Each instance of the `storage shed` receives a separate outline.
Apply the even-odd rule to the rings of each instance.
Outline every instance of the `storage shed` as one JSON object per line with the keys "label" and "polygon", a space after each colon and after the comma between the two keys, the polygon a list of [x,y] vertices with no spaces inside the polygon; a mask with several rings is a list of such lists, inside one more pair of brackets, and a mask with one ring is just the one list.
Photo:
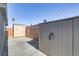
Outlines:
{"label": "storage shed", "polygon": [[8,50],[6,49],[8,49],[7,46],[7,41],[5,29],[6,29],[6,25],[8,24],[7,19],[7,11],[6,13],[7,4],[5,3],[0,3],[0,56],[5,55],[7,55]]}
{"label": "storage shed", "polygon": [[44,23],[39,24],[39,49],[46,54],[50,56],[79,56],[79,16],[75,16],[77,17],[72,17],[58,20],[54,21],[52,21]]}

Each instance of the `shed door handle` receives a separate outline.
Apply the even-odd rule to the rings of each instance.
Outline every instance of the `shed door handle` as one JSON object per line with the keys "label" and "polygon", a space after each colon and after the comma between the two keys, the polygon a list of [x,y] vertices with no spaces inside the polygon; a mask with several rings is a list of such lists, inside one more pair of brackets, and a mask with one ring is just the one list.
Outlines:
{"label": "shed door handle", "polygon": [[50,33],[49,35],[49,39],[50,41],[53,36],[54,38],[54,33]]}

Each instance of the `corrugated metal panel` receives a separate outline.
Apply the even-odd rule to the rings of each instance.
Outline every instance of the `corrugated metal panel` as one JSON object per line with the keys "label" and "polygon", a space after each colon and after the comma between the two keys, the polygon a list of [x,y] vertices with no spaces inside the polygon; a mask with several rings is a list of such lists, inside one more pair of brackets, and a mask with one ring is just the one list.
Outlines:
{"label": "corrugated metal panel", "polygon": [[[49,55],[58,56],[64,56],[62,55],[67,56],[71,56],[72,54],[72,20],[69,20],[65,21],[60,21],[62,22],[58,21],[60,22],[55,22],[42,24],[39,26],[40,32],[40,47],[39,48],[45,53]],[[54,33],[54,38],[53,36],[51,40],[49,40],[48,37],[50,33],[50,32]]]}
{"label": "corrugated metal panel", "polygon": [[0,3],[0,12],[2,16],[6,26],[7,24],[8,26],[7,14],[7,4],[5,3]]}
{"label": "corrugated metal panel", "polygon": [[[51,22],[40,24],[39,28],[40,30],[40,49],[46,53],[46,54],[56,56],[72,56],[70,55],[74,56],[72,55],[77,56],[79,56],[79,18],[77,17],[78,18],[74,17],[76,18],[69,18],[69,20],[64,20]],[[52,40],[49,40],[48,38],[48,34],[50,34],[50,32],[54,33],[54,38],[53,36]]]}
{"label": "corrugated metal panel", "polygon": [[79,18],[75,18],[77,19],[74,19],[74,54],[75,56],[79,56]]}
{"label": "corrugated metal panel", "polygon": [[0,3],[0,7],[5,8],[7,7],[7,4],[5,3]]}
{"label": "corrugated metal panel", "polygon": [[[5,22],[4,21],[6,17],[6,9],[5,11],[3,10],[7,8],[6,7],[4,4],[0,4],[0,55],[1,57],[3,55],[3,51],[5,55],[5,53],[4,49],[6,49],[8,47],[6,47],[4,48],[5,45],[7,46],[7,42],[6,44],[7,39],[4,37],[6,36],[5,33]],[[6,50],[6,51],[7,51],[8,50]]]}
{"label": "corrugated metal panel", "polygon": [[39,49],[45,53],[45,54],[49,55],[49,42],[50,44],[49,39],[49,35],[51,31],[51,25],[49,24],[44,24],[40,26],[39,25],[40,28],[39,29],[40,33],[39,31],[40,36],[39,34],[40,38],[39,43]]}
{"label": "corrugated metal panel", "polygon": [[[54,41],[54,45],[55,45],[54,49],[56,57],[57,56],[65,56],[70,55],[71,57],[72,53],[72,21],[70,20],[66,21],[56,22],[55,21],[53,25],[54,27],[53,26],[54,31],[52,31],[54,34],[54,39],[51,41]],[[52,45],[51,44],[51,46],[52,46]],[[53,48],[52,49],[53,51]],[[53,53],[52,52],[52,54],[53,54]]]}
{"label": "corrugated metal panel", "polygon": [[[2,55],[5,42],[5,38],[4,27],[4,23],[1,23],[0,26],[0,57]],[[0,21],[2,21],[1,19]]]}
{"label": "corrugated metal panel", "polygon": [[49,40],[49,55],[51,55],[55,56],[55,51],[56,53],[55,49],[56,51],[55,46],[55,39],[54,41],[55,38],[55,32],[54,34],[55,31],[55,23],[51,23],[50,29],[51,27],[51,33],[49,34],[53,33],[54,35],[54,36],[51,36],[51,40]]}

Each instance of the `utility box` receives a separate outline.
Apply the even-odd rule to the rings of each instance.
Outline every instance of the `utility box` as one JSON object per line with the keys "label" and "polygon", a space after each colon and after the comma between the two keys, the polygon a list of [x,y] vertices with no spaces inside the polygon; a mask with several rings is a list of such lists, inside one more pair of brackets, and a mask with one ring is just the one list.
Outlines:
{"label": "utility box", "polygon": [[46,54],[50,56],[79,56],[79,16],[75,16],[77,17],[73,17],[59,20],[55,21],[48,22],[39,24],[39,49]]}

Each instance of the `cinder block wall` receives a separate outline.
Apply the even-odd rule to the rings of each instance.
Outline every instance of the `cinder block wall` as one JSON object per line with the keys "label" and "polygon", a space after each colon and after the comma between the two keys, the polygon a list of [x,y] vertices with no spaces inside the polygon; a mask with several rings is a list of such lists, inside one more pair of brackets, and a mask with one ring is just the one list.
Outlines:
{"label": "cinder block wall", "polygon": [[[33,39],[37,39],[38,41],[39,33],[39,28],[35,26],[29,26],[25,28],[25,36]],[[13,28],[7,28],[6,30],[8,33],[7,32],[8,38],[12,38],[13,36]]]}
{"label": "cinder block wall", "polygon": [[26,27],[26,37],[32,38],[33,39],[37,39],[38,41],[39,33],[39,28],[34,26],[30,26]]}

